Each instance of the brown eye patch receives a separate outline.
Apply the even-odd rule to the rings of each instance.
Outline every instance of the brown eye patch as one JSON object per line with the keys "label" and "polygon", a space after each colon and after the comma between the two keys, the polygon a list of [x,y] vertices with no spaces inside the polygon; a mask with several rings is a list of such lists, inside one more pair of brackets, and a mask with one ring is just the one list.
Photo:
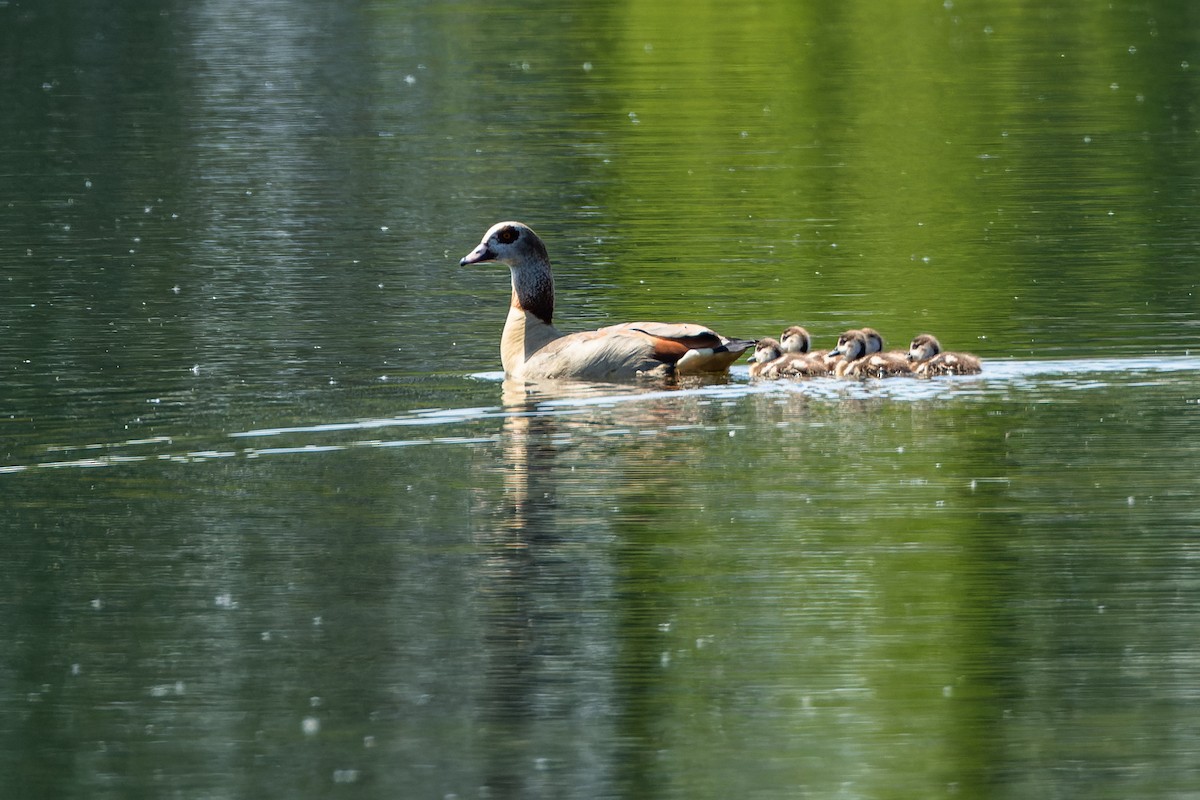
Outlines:
{"label": "brown eye patch", "polygon": [[514,227],[506,227],[497,232],[497,238],[500,243],[509,244],[517,240],[519,233]]}

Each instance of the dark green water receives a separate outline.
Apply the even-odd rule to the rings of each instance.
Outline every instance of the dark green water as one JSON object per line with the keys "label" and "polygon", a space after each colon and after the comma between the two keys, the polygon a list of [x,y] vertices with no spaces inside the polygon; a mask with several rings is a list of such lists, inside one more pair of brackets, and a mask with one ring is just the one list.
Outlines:
{"label": "dark green water", "polygon": [[[1195,253],[1200,229],[1200,16],[1191,4],[939,3],[899,10],[871,4],[392,4],[380,2],[10,3],[0,4],[0,797],[46,798],[749,797],[1185,798],[1200,794],[1200,332]],[[532,393],[495,379],[508,276],[456,265],[493,221],[529,221],[547,241],[558,277],[560,326],[568,331],[635,318],[703,321],[732,336],[764,337],[800,321],[825,348],[842,328],[872,324],[896,346],[922,330],[986,359],[982,377],[930,381],[750,383],[744,367],[715,385],[557,387]]]}

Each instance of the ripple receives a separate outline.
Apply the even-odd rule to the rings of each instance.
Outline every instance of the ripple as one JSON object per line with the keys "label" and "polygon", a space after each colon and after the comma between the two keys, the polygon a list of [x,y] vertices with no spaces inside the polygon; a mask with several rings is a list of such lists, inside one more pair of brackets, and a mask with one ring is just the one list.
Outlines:
{"label": "ripple", "polygon": [[[466,378],[502,383],[501,405],[415,409],[392,417],[320,422],[291,426],[268,426],[223,434],[222,442],[191,445],[176,451],[178,437],[167,435],[102,443],[47,445],[43,450],[47,460],[0,466],[0,476],[49,469],[92,469],[154,461],[195,464],[218,460],[319,455],[361,448],[398,448],[418,446],[474,447],[492,445],[501,439],[495,424],[515,419],[593,415],[585,426],[570,435],[600,437],[689,435],[713,427],[685,418],[672,418],[684,404],[699,406],[735,405],[744,398],[756,396],[802,397],[807,400],[831,404],[868,400],[899,402],[1009,398],[1015,393],[1028,394],[1042,402],[1053,402],[1065,392],[1092,391],[1109,388],[1175,384],[1195,390],[1195,383],[1180,375],[1200,376],[1200,356],[1118,359],[988,360],[981,375],[910,379],[906,378],[851,380],[828,378],[800,380],[750,381],[747,367],[735,365],[730,376],[675,385],[563,382],[523,385],[505,381],[500,373],[477,373]],[[393,429],[445,427],[439,436],[341,439],[342,435]],[[594,417],[596,411],[632,406],[644,407],[652,413],[636,416],[627,411]],[[240,448],[220,446],[230,440],[247,442]],[[630,424],[644,416],[646,425]],[[76,452],[79,458],[62,458]]]}

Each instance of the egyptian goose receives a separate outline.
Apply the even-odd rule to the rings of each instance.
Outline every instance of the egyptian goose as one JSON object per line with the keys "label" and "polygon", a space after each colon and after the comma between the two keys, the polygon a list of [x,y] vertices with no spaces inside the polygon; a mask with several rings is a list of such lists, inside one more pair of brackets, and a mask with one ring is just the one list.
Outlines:
{"label": "egyptian goose", "polygon": [[864,327],[860,329],[866,338],[868,355],[878,354],[878,359],[874,362],[878,368],[885,369],[891,374],[903,375],[911,372],[907,351],[894,350],[884,352],[884,341],[882,335],[875,329],[871,327]]}
{"label": "egyptian goose", "polygon": [[780,336],[781,349],[785,353],[802,353],[807,355],[810,361],[817,361],[824,365],[827,372],[831,372],[839,358],[828,351],[811,351],[811,340],[808,332],[803,326],[793,325],[785,329]]}
{"label": "egyptian goose", "polygon": [[919,376],[977,374],[981,372],[981,362],[978,357],[968,353],[952,352],[943,352],[939,342],[933,335],[922,334],[915,337],[911,342],[907,357],[912,364],[912,371]]}
{"label": "egyptian goose", "polygon": [[506,374],[511,378],[608,380],[724,371],[755,342],[724,337],[701,325],[685,323],[673,324],[653,322],[622,323],[595,330],[564,335],[553,326],[554,286],[551,264],[544,244],[531,228],[519,221],[498,222],[487,231],[479,245],[460,261],[460,266],[489,262],[503,263],[510,268],[512,284],[511,303],[501,340],[501,359]]}
{"label": "egyptian goose", "polygon": [[839,338],[837,347],[830,353],[842,356],[844,360],[838,362],[835,367],[835,375],[846,377],[892,377],[912,374],[906,362],[896,362],[885,354],[868,352],[868,339],[861,329],[845,331]]}
{"label": "egyptian goose", "polygon": [[797,378],[827,375],[829,370],[822,361],[809,357],[806,353],[784,352],[780,341],[767,337],[756,342],[755,351],[749,359],[752,363],[750,373],[752,378],[760,377],[773,379],[784,377]]}

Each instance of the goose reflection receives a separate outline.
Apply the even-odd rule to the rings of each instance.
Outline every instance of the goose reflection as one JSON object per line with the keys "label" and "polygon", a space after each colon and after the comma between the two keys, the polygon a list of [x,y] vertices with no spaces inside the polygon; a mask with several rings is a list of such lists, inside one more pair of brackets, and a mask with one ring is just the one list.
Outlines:
{"label": "goose reflection", "polygon": [[610,569],[602,551],[588,547],[597,523],[576,516],[567,519],[559,507],[563,418],[538,412],[537,404],[545,394],[508,380],[503,388],[504,416],[499,449],[485,469],[494,476],[482,483],[494,487],[499,474],[499,489],[483,490],[477,505],[483,513],[473,515],[474,536],[484,552],[479,583],[483,610],[485,661],[480,713],[487,743],[483,780],[491,797],[536,797],[536,784],[550,779],[537,768],[553,768],[557,778],[579,787],[608,785],[604,773],[608,758],[599,760],[569,751],[583,741],[613,739],[598,730],[585,738],[567,728],[584,715],[598,728],[611,716],[611,635],[602,624],[585,623],[584,606],[598,606],[612,596]]}
{"label": "goose reflection", "polygon": [[492,797],[529,797],[548,781],[588,797],[606,795],[638,769],[619,756],[620,743],[629,736],[630,708],[644,709],[642,682],[619,679],[631,669],[657,675],[658,644],[646,640],[642,622],[631,623],[623,586],[630,572],[660,571],[636,541],[640,531],[626,531],[624,505],[636,505],[654,529],[667,524],[656,516],[673,513],[669,497],[683,490],[677,474],[653,475],[650,464],[699,460],[694,437],[659,435],[673,425],[701,425],[728,411],[707,397],[690,397],[662,384],[528,383],[509,380],[502,385],[503,419],[499,443],[479,478],[471,525],[482,554],[479,577],[484,654],[479,716],[488,743],[484,780]]}

